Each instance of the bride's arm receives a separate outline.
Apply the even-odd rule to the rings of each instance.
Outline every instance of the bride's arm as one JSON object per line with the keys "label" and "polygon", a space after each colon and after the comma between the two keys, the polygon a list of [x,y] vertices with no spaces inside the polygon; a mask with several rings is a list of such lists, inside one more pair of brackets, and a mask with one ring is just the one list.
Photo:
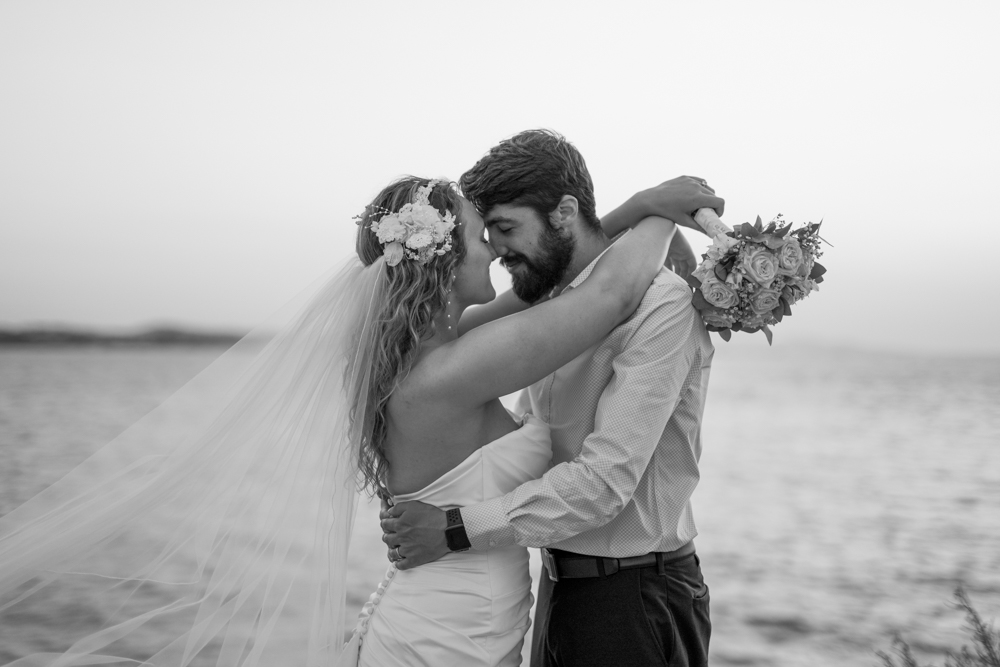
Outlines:
{"label": "bride's arm", "polygon": [[[713,208],[721,215],[724,208],[724,199],[715,196],[714,189],[704,184],[702,179],[686,176],[682,176],[664,182],[657,186],[638,192],[618,207],[601,218],[601,224],[607,236],[612,238],[626,229],[633,227],[646,217],[656,216],[668,219],[681,226],[687,226],[702,232],[702,228],[691,217],[695,211],[701,208]],[[467,309],[459,322],[459,336],[481,325],[524,310],[543,301],[530,304],[520,300],[512,290],[508,290],[489,303]],[[692,251],[680,233],[673,235],[667,256],[667,266],[680,275],[686,276],[696,268],[697,262]]]}
{"label": "bride's arm", "polygon": [[667,218],[679,226],[690,228],[704,234],[703,229],[693,218],[695,212],[701,208],[715,209],[719,216],[723,215],[725,202],[722,198],[715,196],[715,190],[708,185],[704,179],[688,176],[680,176],[643,191],[638,192],[617,208],[601,218],[602,228],[609,237],[613,237],[648,216],[657,216]]}
{"label": "bride's arm", "polygon": [[590,275],[579,286],[537,306],[479,327],[435,351],[435,361],[424,366],[416,389],[424,396],[436,396],[456,405],[480,405],[528,385],[557,369],[603,338],[634,311],[663,262],[669,240],[677,228],[670,220],[652,217],[644,220],[603,254]]}
{"label": "bride's arm", "polygon": [[458,327],[458,335],[462,336],[477,327],[500,318],[520,312],[528,308],[532,305],[519,299],[512,290],[507,290],[488,303],[468,308],[462,315]]}

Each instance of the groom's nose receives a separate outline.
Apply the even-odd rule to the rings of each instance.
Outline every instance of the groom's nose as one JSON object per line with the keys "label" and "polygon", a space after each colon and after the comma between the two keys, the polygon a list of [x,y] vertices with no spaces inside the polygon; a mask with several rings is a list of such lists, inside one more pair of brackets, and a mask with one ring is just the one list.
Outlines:
{"label": "groom's nose", "polygon": [[508,250],[502,243],[500,234],[494,233],[488,230],[488,242],[496,256],[500,258],[507,254]]}

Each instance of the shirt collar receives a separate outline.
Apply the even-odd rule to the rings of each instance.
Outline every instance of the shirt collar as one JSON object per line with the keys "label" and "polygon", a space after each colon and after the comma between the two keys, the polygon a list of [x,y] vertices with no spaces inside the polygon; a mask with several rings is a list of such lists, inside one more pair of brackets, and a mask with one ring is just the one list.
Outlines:
{"label": "shirt collar", "polygon": [[613,241],[578,274],[571,283],[566,286],[559,294],[563,293],[580,285],[591,273],[599,260],[614,244],[622,235],[617,235]]}

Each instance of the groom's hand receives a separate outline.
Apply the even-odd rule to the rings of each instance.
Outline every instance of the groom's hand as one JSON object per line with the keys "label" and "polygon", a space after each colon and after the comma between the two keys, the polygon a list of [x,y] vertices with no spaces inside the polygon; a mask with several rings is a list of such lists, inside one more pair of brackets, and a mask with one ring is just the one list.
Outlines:
{"label": "groom's hand", "polygon": [[715,191],[703,178],[690,176],[680,176],[638,193],[636,195],[646,216],[657,216],[664,217],[683,227],[687,227],[702,233],[706,233],[692,217],[699,208],[713,208],[720,217],[724,214],[725,200],[715,195]]}
{"label": "groom's hand", "polygon": [[[447,546],[445,535],[447,520],[445,511],[418,501],[402,502],[390,507],[383,501],[380,522],[383,532],[383,541],[389,548],[388,554],[389,560],[396,563],[398,569],[405,570],[436,560],[450,552]],[[396,560],[397,553],[401,558]]]}

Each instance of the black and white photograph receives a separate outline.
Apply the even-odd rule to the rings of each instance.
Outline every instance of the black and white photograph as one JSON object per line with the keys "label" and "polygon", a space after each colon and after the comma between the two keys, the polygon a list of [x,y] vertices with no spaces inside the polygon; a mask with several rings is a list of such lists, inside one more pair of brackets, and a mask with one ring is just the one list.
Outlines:
{"label": "black and white photograph", "polygon": [[11,667],[154,665],[158,667],[1000,667],[1000,300],[994,263],[1000,250],[1000,218],[994,209],[1000,175],[1000,4],[983,0],[891,2],[456,2],[0,0],[0,665]]}

